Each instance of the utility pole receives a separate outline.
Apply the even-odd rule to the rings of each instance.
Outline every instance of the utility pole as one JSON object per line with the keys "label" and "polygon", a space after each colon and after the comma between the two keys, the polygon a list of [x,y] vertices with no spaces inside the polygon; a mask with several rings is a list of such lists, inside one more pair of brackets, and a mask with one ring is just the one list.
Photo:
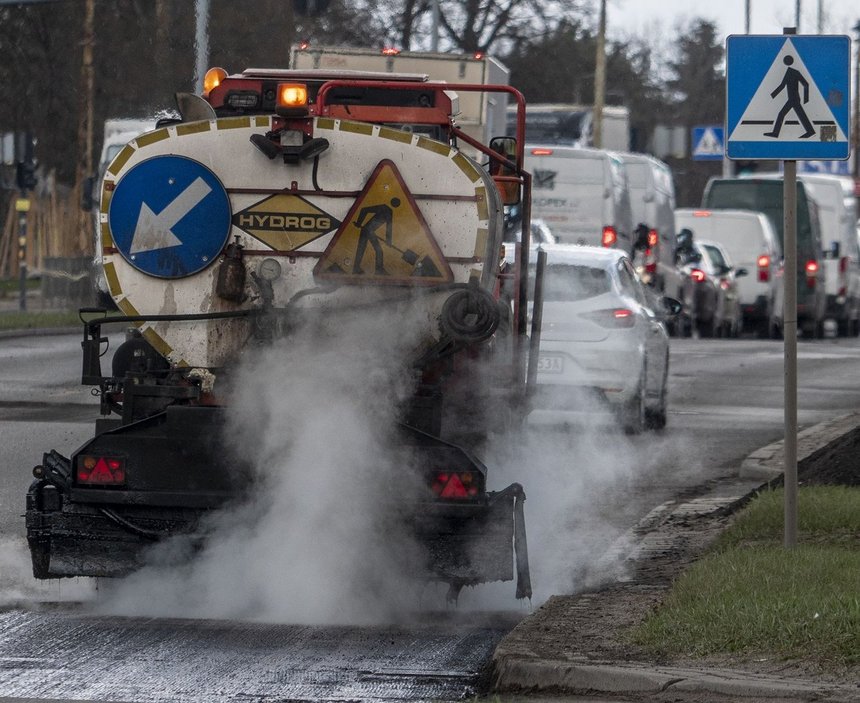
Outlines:
{"label": "utility pole", "polygon": [[[85,0],[85,10],[81,74],[82,104],[79,110],[77,142],[78,142],[78,159],[76,171],[75,192],[77,196],[77,202],[82,202],[83,190],[92,174],[93,164],[94,78],[93,57],[95,0]],[[77,218],[77,250],[86,253],[90,251],[94,241],[92,234],[92,221],[90,213],[79,208]]]}
{"label": "utility pole", "polygon": [[745,34],[750,34],[751,22],[751,0],[745,0]]}
{"label": "utility pole", "polygon": [[196,22],[195,37],[196,60],[195,67],[195,78],[194,82],[196,90],[201,95],[203,91],[203,82],[206,71],[209,58],[208,21],[209,15],[209,0],[196,0],[195,7]]}
{"label": "utility pole", "polygon": [[594,146],[598,148],[602,148],[602,133],[603,111],[605,100],[606,68],[605,42],[606,24],[606,0],[600,0],[600,8],[597,41],[594,96],[593,138]]}

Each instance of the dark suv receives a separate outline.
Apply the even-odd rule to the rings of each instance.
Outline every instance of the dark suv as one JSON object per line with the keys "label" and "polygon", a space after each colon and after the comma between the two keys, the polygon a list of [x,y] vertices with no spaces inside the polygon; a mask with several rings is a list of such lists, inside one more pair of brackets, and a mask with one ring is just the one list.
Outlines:
{"label": "dark suv", "polygon": [[[797,183],[797,302],[798,328],[806,337],[822,337],[826,302],[823,257],[818,209],[814,200],[808,196],[803,183]],[[778,236],[780,247],[784,252],[783,191],[783,179],[754,178],[712,178],[707,184],[703,198],[703,207],[711,209],[743,209],[763,212],[770,220]],[[778,320],[783,320],[782,304],[776,310]]]}

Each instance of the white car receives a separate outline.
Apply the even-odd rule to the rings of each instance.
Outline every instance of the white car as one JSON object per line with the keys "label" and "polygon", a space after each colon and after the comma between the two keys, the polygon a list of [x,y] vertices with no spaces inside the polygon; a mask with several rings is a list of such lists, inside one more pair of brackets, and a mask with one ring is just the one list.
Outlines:
{"label": "white car", "polygon": [[595,406],[610,409],[615,412],[623,428],[629,433],[638,433],[647,427],[658,429],[666,425],[669,337],[657,306],[662,305],[676,315],[681,305],[669,299],[650,296],[636,274],[628,256],[620,249],[559,244],[540,247],[548,254],[543,287],[544,295],[541,338],[534,409],[594,413]]}

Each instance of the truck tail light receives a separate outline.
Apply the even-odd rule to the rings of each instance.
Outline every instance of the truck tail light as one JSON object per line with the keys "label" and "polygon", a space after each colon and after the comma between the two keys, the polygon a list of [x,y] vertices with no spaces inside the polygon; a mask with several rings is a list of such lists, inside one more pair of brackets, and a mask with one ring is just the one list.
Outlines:
{"label": "truck tail light", "polygon": [[758,278],[758,282],[769,282],[770,264],[770,258],[768,254],[764,254],[759,256],[757,260]]}
{"label": "truck tail light", "polygon": [[817,261],[813,260],[808,260],[805,265],[805,269],[807,285],[810,288],[814,288],[816,283],[816,278],[819,268]]}
{"label": "truck tail light", "polygon": [[690,272],[690,276],[693,281],[697,283],[701,283],[705,281],[707,277],[706,273],[702,270],[697,268],[693,268]]}
{"label": "truck tail light", "polygon": [[657,260],[656,255],[653,249],[650,248],[645,251],[645,264],[644,269],[646,273],[652,274],[656,274],[657,268]]}
{"label": "truck tail light", "polygon": [[469,471],[437,471],[433,476],[431,489],[435,496],[439,498],[453,500],[467,500],[475,497],[480,493],[478,483],[473,472]]}
{"label": "truck tail light", "polygon": [[121,485],[125,483],[125,460],[120,457],[82,455],[77,458],[77,468],[76,475],[78,483],[93,485]]}
{"label": "truck tail light", "polygon": [[602,237],[601,242],[603,247],[611,247],[615,246],[617,239],[617,233],[614,227],[608,225],[603,227],[602,233]]}
{"label": "truck tail light", "polygon": [[582,317],[590,320],[605,328],[631,328],[635,326],[636,318],[632,310],[625,308],[612,308],[583,313]]}

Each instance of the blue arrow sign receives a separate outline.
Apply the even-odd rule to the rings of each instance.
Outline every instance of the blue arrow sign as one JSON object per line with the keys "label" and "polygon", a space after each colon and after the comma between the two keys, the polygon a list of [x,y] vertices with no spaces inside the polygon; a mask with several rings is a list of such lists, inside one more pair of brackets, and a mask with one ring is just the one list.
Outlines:
{"label": "blue arrow sign", "polygon": [[117,250],[129,264],[146,274],[163,278],[178,278],[192,275],[207,267],[217,258],[228,238],[231,226],[231,210],[227,193],[217,176],[199,162],[181,156],[157,156],[133,166],[117,183],[108,209],[108,222]]}
{"label": "blue arrow sign", "polygon": [[850,40],[848,36],[796,35],[732,35],[727,38],[727,96],[726,145],[730,159],[775,159],[792,160],[847,159],[849,154],[850,72]]}
{"label": "blue arrow sign", "polygon": [[692,156],[693,160],[708,160],[713,161],[722,160],[724,153],[724,134],[723,127],[718,125],[707,125],[692,127]]}

